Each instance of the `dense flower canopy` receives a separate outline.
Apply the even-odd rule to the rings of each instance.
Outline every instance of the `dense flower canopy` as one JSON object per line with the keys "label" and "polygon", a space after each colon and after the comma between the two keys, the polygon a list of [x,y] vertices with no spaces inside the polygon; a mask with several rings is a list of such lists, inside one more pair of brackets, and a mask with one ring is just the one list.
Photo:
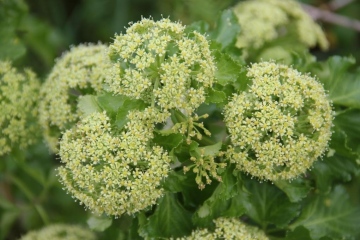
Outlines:
{"label": "dense flower canopy", "polygon": [[1,111],[0,118],[0,156],[11,152],[12,148],[15,147],[24,148],[36,141],[36,139],[39,134],[37,123],[37,108],[40,83],[33,72],[29,70],[25,70],[23,74],[19,72],[8,62],[0,61],[0,107]]}
{"label": "dense flower canopy", "polygon": [[257,49],[262,47],[265,43],[275,39],[290,35],[293,36],[296,41],[308,47],[312,47],[319,45],[323,50],[327,49],[329,44],[324,34],[319,25],[315,23],[312,19],[302,8],[300,4],[293,0],[250,0],[241,2],[233,8],[242,29],[235,45],[240,48],[252,48]]}
{"label": "dense flower canopy", "polygon": [[234,95],[231,100],[225,108],[225,121],[229,131],[232,145],[229,151],[230,160],[237,164],[238,168],[262,179],[272,180],[285,179],[291,179],[303,173],[312,166],[313,162],[326,151],[331,134],[331,129],[333,116],[331,105],[321,84],[311,77],[303,74],[285,65],[277,64],[273,62],[254,63],[248,70],[247,76],[252,80],[252,84],[247,91]]}
{"label": "dense flower canopy", "polygon": [[245,224],[239,220],[235,218],[219,218],[214,221],[216,226],[214,232],[210,232],[209,230],[205,229],[198,229],[193,231],[191,235],[185,238],[180,239],[193,240],[214,240],[218,239],[233,240],[239,239],[244,240],[268,240],[268,237],[262,231],[255,227],[249,226]]}
{"label": "dense flower canopy", "polygon": [[62,224],[52,224],[42,229],[34,231],[32,231],[21,237],[20,240],[85,240],[83,239],[90,240],[95,240],[96,238],[95,234],[89,230],[79,226]]}
{"label": "dense flower canopy", "polygon": [[109,56],[117,63],[107,81],[110,91],[138,99],[142,99],[165,110],[177,108],[183,110],[189,115],[202,103],[205,101],[205,90],[212,86],[215,70],[215,65],[206,37],[195,31],[190,33],[186,32],[184,26],[178,23],[171,22],[168,18],[156,22],[150,19],[142,19],[141,21],[133,24],[126,30],[126,34],[116,35],[114,43],[110,45]]}
{"label": "dense flower canopy", "polygon": [[41,92],[41,101],[39,106],[40,122],[44,131],[44,136],[51,150],[57,153],[58,149],[58,140],[62,131],[69,129],[79,118],[80,113],[77,107],[78,96],[101,91],[104,80],[112,65],[106,55],[107,46],[101,44],[93,45],[88,45],[81,45],[71,48],[69,52],[64,53],[57,61],[42,87]]}
{"label": "dense flower canopy", "polygon": [[60,152],[61,160],[65,165],[57,169],[60,179],[66,190],[87,207],[97,214],[107,213],[105,214],[118,216],[124,213],[133,214],[154,204],[158,198],[162,196],[163,190],[160,186],[161,181],[166,178],[170,167],[170,159],[166,152],[159,146],[151,146],[147,143],[153,136],[154,123],[164,122],[168,116],[152,108],[148,108],[143,111],[133,111],[128,114],[128,122],[118,138],[112,131],[109,120],[105,113],[94,113],[83,119],[73,128],[65,133],[60,143]]}

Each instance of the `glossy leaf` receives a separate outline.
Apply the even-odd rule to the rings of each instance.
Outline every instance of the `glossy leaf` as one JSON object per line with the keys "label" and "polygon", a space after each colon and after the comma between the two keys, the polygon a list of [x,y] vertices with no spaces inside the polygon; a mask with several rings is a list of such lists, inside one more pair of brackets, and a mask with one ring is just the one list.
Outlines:
{"label": "glossy leaf", "polygon": [[178,170],[180,171],[170,171],[168,175],[163,184],[164,189],[170,192],[172,192],[174,193],[182,191],[183,189],[184,184],[183,183],[186,179],[186,177],[182,170]]}
{"label": "glossy leaf", "polygon": [[214,191],[210,198],[207,199],[198,209],[195,213],[193,219],[194,223],[201,227],[205,227],[213,225],[213,220],[219,217],[238,217],[245,213],[244,202],[249,201],[247,192],[243,188],[242,181],[239,175],[233,173],[233,167],[229,167],[221,176],[222,180]]}
{"label": "glossy leaf", "polygon": [[178,237],[189,234],[192,231],[191,213],[186,210],[179,202],[174,194],[170,193],[166,193],[157,206],[154,214],[149,217],[147,224],[143,227],[142,232],[147,234],[144,238],[157,238],[155,239],[163,238]]}
{"label": "glossy leaf", "polygon": [[[336,149],[345,145],[345,149],[339,149],[340,151],[342,150],[342,154],[346,154],[346,152],[355,154],[360,158],[360,145],[358,144],[360,141],[360,124],[359,126],[360,118],[360,110],[355,109],[351,109],[351,110],[343,112],[337,115],[334,120],[334,125],[335,137],[337,137],[337,134],[342,134],[343,139],[344,143],[340,144],[340,141],[333,142],[330,147]],[[340,140],[337,138],[335,138],[335,140]],[[359,80],[360,82],[360,77]]]}
{"label": "glossy leaf", "polygon": [[211,33],[211,38],[221,44],[222,48],[223,49],[228,46],[235,43],[237,35],[240,33],[240,27],[238,23],[238,21],[234,13],[231,9],[227,9],[229,10],[224,10],[221,14],[216,24],[216,26],[215,30]]}
{"label": "glossy leaf", "polygon": [[345,106],[347,107],[360,108],[360,69],[355,73],[349,72],[350,68],[355,64],[355,59],[351,57],[343,57],[335,56],[330,58],[326,62],[319,64],[318,69],[314,68],[313,72],[316,74],[320,81],[324,84],[324,88],[329,91],[329,95],[334,104]]}
{"label": "glossy leaf", "polygon": [[191,33],[195,31],[202,34],[207,34],[207,33],[209,29],[209,24],[207,22],[203,21],[196,21],[198,22],[191,23],[191,24],[186,26],[185,32],[190,34]]}
{"label": "glossy leaf", "polygon": [[319,239],[325,236],[330,236],[335,239],[342,239],[351,238],[357,235],[360,231],[359,227],[360,217],[360,208],[351,206],[348,195],[344,187],[339,185],[334,188],[332,193],[325,195],[317,195],[305,206],[300,216],[290,227],[294,229],[299,226],[303,226],[309,230],[310,234],[313,239]]}
{"label": "glossy leaf", "polygon": [[308,230],[305,228],[301,226],[299,227],[298,227],[292,231],[289,231],[285,239],[283,240],[312,240],[312,239]]}
{"label": "glossy leaf", "polygon": [[84,96],[80,96],[78,102],[78,109],[82,112],[83,116],[87,116],[92,114],[93,113],[102,111],[101,110],[101,108],[100,108],[96,99],[96,96],[90,95],[86,95]]}
{"label": "glossy leaf", "polygon": [[161,146],[165,149],[169,151],[169,152],[173,149],[179,146],[183,141],[183,135],[178,133],[176,134],[174,133],[163,135],[156,132],[153,139],[153,142]]}
{"label": "glossy leaf", "polygon": [[213,89],[210,89],[207,93],[205,103],[209,104],[210,103],[219,103],[223,102],[226,98],[226,94],[224,92]]}
{"label": "glossy leaf", "polygon": [[325,192],[329,192],[332,187],[332,183],[338,180],[346,181],[350,181],[354,175],[359,173],[358,164],[353,160],[335,153],[334,156],[324,158],[324,160],[315,162],[313,168],[310,173],[313,175],[316,181],[316,186],[320,191]]}
{"label": "glossy leaf", "polygon": [[121,95],[117,95],[115,96],[111,93],[107,93],[97,97],[97,101],[100,107],[104,110],[110,115],[116,115],[117,112],[120,107],[123,106],[124,102],[129,98],[126,97]]}
{"label": "glossy leaf", "polygon": [[299,177],[290,181],[284,180],[279,180],[274,182],[276,186],[284,192],[288,197],[291,202],[298,202],[305,198],[311,189],[310,184],[310,183],[302,178]]}
{"label": "glossy leaf", "polygon": [[111,226],[112,222],[112,218],[104,216],[91,216],[87,221],[87,223],[90,229],[101,232],[105,230]]}
{"label": "glossy leaf", "polygon": [[220,53],[218,50],[215,54],[216,61],[217,67],[215,75],[216,81],[219,84],[223,86],[229,84],[234,83],[240,75],[242,68],[243,67],[236,62],[228,55],[224,53]]}
{"label": "glossy leaf", "polygon": [[251,194],[248,201],[244,201],[244,205],[246,210],[246,214],[265,229],[269,224],[274,224],[281,228],[286,226],[291,221],[299,214],[300,205],[290,202],[284,193],[269,182],[263,182],[261,183],[255,180],[249,180],[248,178],[245,185],[247,189]]}

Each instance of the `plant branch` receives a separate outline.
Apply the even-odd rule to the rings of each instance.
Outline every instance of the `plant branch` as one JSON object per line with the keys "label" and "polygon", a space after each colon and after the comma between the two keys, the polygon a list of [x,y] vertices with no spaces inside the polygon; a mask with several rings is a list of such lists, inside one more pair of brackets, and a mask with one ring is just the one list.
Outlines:
{"label": "plant branch", "polygon": [[327,10],[320,9],[306,4],[301,4],[302,6],[305,10],[313,19],[317,20],[318,19],[327,22],[353,29],[360,32],[360,21],[343,16],[333,13]]}
{"label": "plant branch", "polygon": [[347,5],[355,1],[353,0],[332,0],[328,5],[330,9],[334,11],[346,6]]}

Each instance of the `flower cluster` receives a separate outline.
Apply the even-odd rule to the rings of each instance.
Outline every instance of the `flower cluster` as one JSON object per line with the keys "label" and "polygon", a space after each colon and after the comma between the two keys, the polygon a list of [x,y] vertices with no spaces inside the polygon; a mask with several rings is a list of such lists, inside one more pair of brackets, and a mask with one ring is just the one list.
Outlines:
{"label": "flower cluster", "polygon": [[[219,162],[221,163],[216,162],[215,158],[217,157],[221,157],[223,154],[223,152],[220,152],[216,155],[212,154],[207,154],[205,150],[205,148],[198,148],[198,151],[194,152],[192,157],[190,157],[190,160],[194,163],[188,166],[184,166],[183,169],[184,173],[188,172],[191,168],[194,173],[196,173],[195,181],[198,185],[201,190],[205,188],[205,184],[211,184],[212,182],[210,176],[221,182],[222,180],[221,176],[219,175],[217,171],[221,168],[225,168],[227,164],[225,163]],[[203,178],[205,178],[205,182],[204,184]]]}
{"label": "flower cluster", "polygon": [[124,213],[132,214],[144,209],[156,203],[157,199],[162,196],[163,190],[160,186],[161,181],[166,178],[170,167],[170,159],[167,153],[159,146],[150,146],[149,141],[153,136],[154,124],[165,121],[169,114],[161,113],[154,108],[149,107],[143,111],[133,111],[128,114],[128,122],[118,138],[113,134],[109,119],[105,113],[94,113],[83,119],[73,128],[65,132],[60,143],[60,155],[64,166],[58,168],[58,174],[62,183],[71,194],[88,208],[97,214],[107,213],[105,214],[118,216]]}
{"label": "flower cluster", "polygon": [[236,163],[238,168],[247,172],[261,179],[273,180],[284,179],[291,179],[304,172],[311,167],[313,162],[324,153],[331,135],[331,129],[333,116],[331,104],[328,100],[322,85],[313,78],[307,75],[303,75],[299,72],[285,65],[280,65],[273,62],[254,63],[248,70],[247,76],[253,81],[248,91],[239,94],[235,94],[224,110],[225,120],[232,142],[232,146],[229,150],[229,157],[232,162]]}
{"label": "flower cluster", "polygon": [[42,87],[41,92],[41,100],[39,107],[40,122],[43,128],[44,136],[51,150],[57,153],[58,149],[58,140],[62,132],[68,129],[78,120],[80,112],[77,107],[78,96],[101,91],[104,80],[107,73],[111,69],[112,65],[110,61],[106,56],[107,46],[99,44],[97,45],[81,45],[73,47],[60,58],[57,61],[51,72]]}
{"label": "flower cluster", "polygon": [[42,229],[36,231],[32,231],[21,237],[20,240],[76,240],[81,240],[85,239],[88,240],[95,240],[96,238],[95,234],[89,230],[82,227],[73,225],[58,224],[54,224],[46,227]]}
{"label": "flower cluster", "polygon": [[172,22],[168,19],[163,19],[156,22],[150,19],[142,19],[141,21],[133,24],[126,30],[126,34],[116,35],[114,43],[110,46],[109,56],[117,63],[107,81],[109,89],[116,94],[122,94],[133,98],[140,99],[157,106],[166,111],[170,109],[180,109],[189,115],[202,103],[205,101],[205,90],[212,86],[215,72],[215,65],[206,37],[197,32],[186,33],[184,28],[181,24]]}
{"label": "flower cluster", "polygon": [[234,7],[234,11],[242,28],[241,32],[237,39],[236,46],[240,48],[252,48],[257,49],[262,47],[265,43],[285,35],[293,35],[302,44],[308,47],[313,47],[318,44],[322,49],[326,50],[328,47],[328,42],[320,26],[314,22],[310,16],[303,10],[300,4],[293,0],[254,0],[241,2]]}
{"label": "flower cluster", "polygon": [[206,229],[199,229],[192,232],[191,236],[184,238],[179,238],[186,240],[214,240],[218,239],[233,240],[239,239],[244,240],[266,240],[270,239],[264,234],[264,232],[255,227],[249,226],[243,223],[239,220],[235,218],[219,218],[214,220],[216,227],[214,232],[210,232]]}
{"label": "flower cluster", "polygon": [[8,62],[0,61],[0,106],[1,110],[0,119],[0,156],[9,153],[15,145],[20,148],[24,148],[35,142],[38,135],[39,135],[37,125],[37,113],[38,95],[40,84],[35,75],[31,70],[25,70],[23,74],[19,72]]}

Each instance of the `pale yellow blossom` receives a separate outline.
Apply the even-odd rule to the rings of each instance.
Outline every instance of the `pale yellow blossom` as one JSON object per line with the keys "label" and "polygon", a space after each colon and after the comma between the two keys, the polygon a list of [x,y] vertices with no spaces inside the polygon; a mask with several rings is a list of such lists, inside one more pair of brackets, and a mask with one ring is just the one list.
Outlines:
{"label": "pale yellow blossom", "polygon": [[194,230],[190,236],[178,239],[182,240],[215,240],[219,239],[232,240],[267,240],[269,239],[264,232],[257,228],[252,226],[247,225],[238,219],[234,218],[219,218],[213,221],[216,225],[214,233],[206,229],[200,229]]}
{"label": "pale yellow blossom", "polygon": [[52,151],[58,152],[58,141],[62,132],[70,128],[79,118],[80,112],[77,106],[78,96],[100,92],[106,75],[110,72],[112,65],[106,54],[107,46],[100,44],[95,45],[89,44],[71,47],[70,51],[65,53],[56,61],[55,65],[43,85],[41,91],[41,101],[39,105],[40,122],[43,128],[44,138]]}
{"label": "pale yellow blossom", "polygon": [[252,175],[264,180],[292,179],[308,170],[317,158],[324,154],[331,136],[331,130],[333,115],[331,104],[322,85],[311,76],[302,74],[291,67],[270,62],[253,63],[248,69],[247,75],[252,81],[249,90],[233,96],[230,102],[226,105],[224,113],[226,125],[230,134],[232,144],[228,152],[230,161],[236,163],[238,168]]}
{"label": "pale yellow blossom", "polygon": [[237,39],[236,46],[240,48],[260,49],[264,44],[276,39],[286,36],[292,36],[296,42],[297,41],[307,47],[314,47],[318,44],[321,49],[325,50],[328,48],[329,44],[324,33],[319,25],[304,11],[299,3],[293,0],[246,0],[238,3],[234,8],[234,12],[238,19],[238,21],[241,26],[241,31]]}
{"label": "pale yellow blossom", "polygon": [[0,107],[1,111],[0,118],[0,156],[11,152],[13,148],[18,148],[22,149],[36,142],[40,135],[37,120],[38,114],[37,110],[39,89],[40,89],[40,83],[35,75],[31,70],[27,69],[22,73],[18,71],[12,66],[10,62],[0,61]]}
{"label": "pale yellow blossom", "polygon": [[144,18],[140,21],[133,24],[126,30],[126,34],[122,34],[115,36],[114,43],[110,45],[109,57],[116,63],[112,72],[107,79],[110,90],[116,94],[122,94],[137,99],[141,99],[166,111],[170,109],[180,109],[189,115],[201,104],[205,101],[205,89],[212,86],[215,72],[215,64],[209,48],[209,44],[205,36],[197,32],[186,33],[184,26],[179,23],[172,22],[168,19],[163,19],[159,21]]}
{"label": "pale yellow blossom", "polygon": [[110,127],[110,120],[105,113],[94,113],[81,120],[77,125],[70,130],[66,131],[60,143],[60,157],[64,165],[57,170],[61,182],[67,191],[94,213],[119,216],[125,213],[133,214],[155,204],[157,199],[162,196],[163,190],[160,186],[161,181],[166,178],[170,167],[170,157],[161,147],[149,144],[149,140],[153,138],[154,123],[164,122],[169,115],[162,113],[153,108],[148,108],[143,111],[133,111],[128,114],[128,122],[118,138]]}
{"label": "pale yellow blossom", "polygon": [[85,240],[83,239],[90,240],[94,240],[96,239],[96,235],[88,229],[87,229],[83,227],[74,225],[58,224],[52,224],[41,229],[32,231],[21,237],[20,240]]}

